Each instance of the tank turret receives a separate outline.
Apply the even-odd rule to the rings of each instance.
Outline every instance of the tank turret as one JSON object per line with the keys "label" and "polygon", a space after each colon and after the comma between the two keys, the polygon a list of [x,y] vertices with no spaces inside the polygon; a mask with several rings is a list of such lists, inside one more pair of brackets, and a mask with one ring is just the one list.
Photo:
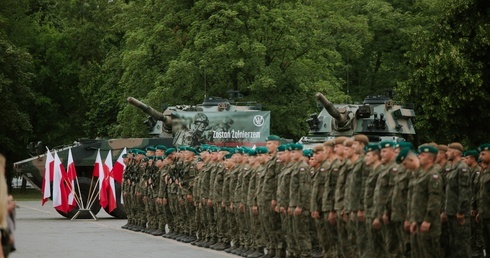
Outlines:
{"label": "tank turret", "polygon": [[150,106],[132,97],[127,97],[127,101],[134,106],[140,109],[144,112],[149,115],[148,119],[143,123],[148,127],[150,135],[157,135],[161,137],[166,136],[163,134],[169,134],[169,137],[172,132],[172,121],[171,116],[168,116],[163,113],[157,111]]}
{"label": "tank turret", "polygon": [[415,135],[415,130],[412,120],[415,116],[414,110],[410,107],[398,104],[389,98],[382,96],[367,96],[362,104],[333,104],[321,93],[317,93],[316,97],[323,108],[319,114],[311,114],[309,119],[306,120],[310,129],[308,136],[302,137],[301,142],[306,143],[318,143],[337,136],[345,136],[349,137],[358,134],[364,134],[368,136],[371,142],[378,142],[383,140],[408,141],[412,141]]}

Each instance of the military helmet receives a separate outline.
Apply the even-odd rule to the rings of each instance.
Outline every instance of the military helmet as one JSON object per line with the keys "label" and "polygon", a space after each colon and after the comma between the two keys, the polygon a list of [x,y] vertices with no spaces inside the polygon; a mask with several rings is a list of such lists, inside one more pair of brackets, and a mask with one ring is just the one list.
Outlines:
{"label": "military helmet", "polygon": [[209,124],[209,120],[207,116],[203,113],[197,113],[194,117],[194,123],[197,124],[195,123],[200,123],[200,122],[202,123]]}

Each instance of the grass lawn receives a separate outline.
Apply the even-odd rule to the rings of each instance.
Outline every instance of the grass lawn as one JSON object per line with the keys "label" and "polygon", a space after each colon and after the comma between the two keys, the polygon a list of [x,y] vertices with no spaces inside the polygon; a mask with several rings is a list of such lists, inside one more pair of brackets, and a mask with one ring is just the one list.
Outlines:
{"label": "grass lawn", "polygon": [[26,189],[26,190],[22,192],[20,188],[14,188],[11,193],[16,201],[33,201],[38,200],[41,202],[42,197],[41,192],[41,191],[34,189]]}

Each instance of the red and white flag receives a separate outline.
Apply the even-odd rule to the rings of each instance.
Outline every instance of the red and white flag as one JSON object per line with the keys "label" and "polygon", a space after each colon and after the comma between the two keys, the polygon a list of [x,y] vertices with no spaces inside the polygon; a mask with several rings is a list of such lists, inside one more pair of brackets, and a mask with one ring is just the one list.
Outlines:
{"label": "red and white flag", "polygon": [[104,171],[103,167],[104,165],[101,159],[100,150],[100,148],[97,153],[96,160],[94,165],[93,176],[95,177],[99,177],[98,181],[99,183],[99,197],[100,205],[104,208],[103,204],[107,205],[107,197],[106,190],[104,182]]}
{"label": "red and white flag", "polygon": [[43,206],[51,196],[51,188],[50,184],[53,180],[54,160],[54,158],[48,148],[46,154],[46,159],[44,171],[44,175],[42,183],[42,191],[43,195],[42,204]]}
{"label": "red and white flag", "polygon": [[125,147],[119,156],[111,172],[111,177],[115,179],[114,180],[122,184],[122,180],[124,171],[126,167],[126,165],[123,160],[123,155],[127,153],[127,149]]}
{"label": "red and white flag", "polygon": [[111,212],[117,207],[116,198],[114,178],[110,176],[111,173],[113,169],[112,158],[112,154],[110,149],[104,164],[104,181],[107,197],[107,205],[102,207],[107,207],[108,205],[108,212]]}
{"label": "red and white flag", "polygon": [[54,157],[53,183],[53,207],[61,212],[68,213],[69,209],[67,192],[66,187],[64,183],[64,176],[66,173],[62,163],[56,151]]}
{"label": "red and white flag", "polygon": [[68,158],[67,170],[66,179],[66,183],[70,186],[68,190],[69,191],[68,200],[68,204],[73,208],[77,206],[75,198],[75,185],[74,181],[77,176],[75,166],[73,159],[71,148],[69,149]]}

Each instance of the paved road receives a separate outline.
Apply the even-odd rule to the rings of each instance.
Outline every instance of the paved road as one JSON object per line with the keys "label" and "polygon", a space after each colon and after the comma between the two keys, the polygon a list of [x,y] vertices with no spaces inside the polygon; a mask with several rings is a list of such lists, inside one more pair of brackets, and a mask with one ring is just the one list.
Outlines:
{"label": "paved road", "polygon": [[99,221],[89,220],[76,220],[72,221],[61,216],[52,208],[52,203],[48,202],[42,207],[40,201],[22,201],[17,203],[19,207],[17,211],[17,227],[15,234],[17,251],[8,257],[116,257],[120,258],[129,257],[238,257],[227,253],[197,247],[168,239],[130,231],[121,228],[126,222],[125,220],[115,219],[102,210],[98,214]]}

